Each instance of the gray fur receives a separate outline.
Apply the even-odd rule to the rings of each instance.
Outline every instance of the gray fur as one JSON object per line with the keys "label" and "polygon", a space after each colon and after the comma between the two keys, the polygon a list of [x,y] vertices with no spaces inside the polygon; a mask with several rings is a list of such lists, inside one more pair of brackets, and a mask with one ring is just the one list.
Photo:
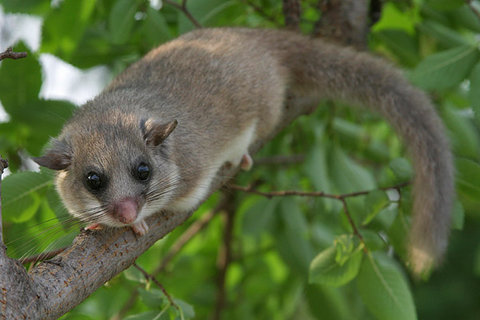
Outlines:
{"label": "gray fur", "polygon": [[[204,29],[191,32],[153,50],[118,76],[100,95],[81,108],[65,126],[58,140],[67,143],[63,150],[70,150],[71,165],[60,173],[57,181],[59,191],[71,213],[81,212],[85,202],[95,199],[85,190],[78,190],[85,166],[93,165],[102,167],[111,178],[111,185],[102,202],[108,203],[122,197],[138,194],[140,189],[129,177],[129,166],[141,154],[154,164],[154,181],[163,180],[163,184],[154,188],[167,189],[175,185],[162,204],[164,208],[175,207],[175,201],[193,194],[201,198],[202,193],[194,192],[199,183],[209,185],[213,176],[209,173],[217,170],[225,159],[217,157],[222,154],[233,154],[234,165],[239,164],[243,154],[248,155],[248,144],[240,154],[233,148],[239,136],[245,136],[241,140],[251,142],[270,135],[281,117],[287,96],[301,103],[330,99],[340,99],[376,110],[391,123],[408,147],[415,169],[413,220],[410,238],[410,256],[414,271],[421,272],[440,260],[446,250],[453,196],[453,171],[450,151],[441,122],[427,96],[413,87],[389,65],[372,56],[285,31],[242,29]],[[178,126],[157,148],[145,143],[140,123],[146,119],[166,123],[178,120]],[[39,158],[41,164],[56,163],[58,155],[49,161]],[[163,178],[170,172],[175,172],[175,177]],[[254,128],[253,138],[249,136],[249,127]],[[119,225],[110,221],[102,221],[107,224]],[[196,204],[203,199],[194,199]]]}

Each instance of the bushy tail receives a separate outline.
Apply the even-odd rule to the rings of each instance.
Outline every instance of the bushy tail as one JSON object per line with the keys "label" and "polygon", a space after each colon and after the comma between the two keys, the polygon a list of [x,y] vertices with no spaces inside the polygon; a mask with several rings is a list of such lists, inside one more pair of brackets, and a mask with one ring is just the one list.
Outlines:
{"label": "bushy tail", "polygon": [[294,94],[300,95],[309,94],[319,98],[341,99],[348,102],[365,106],[378,112],[389,121],[407,146],[412,159],[415,172],[413,188],[414,199],[413,210],[413,218],[409,242],[409,256],[413,271],[420,274],[440,261],[446,250],[450,226],[454,190],[452,158],[444,127],[431,102],[425,94],[408,83],[401,74],[386,63],[369,55],[293,34],[287,33],[272,41],[271,46],[275,47],[290,75],[291,89]]}

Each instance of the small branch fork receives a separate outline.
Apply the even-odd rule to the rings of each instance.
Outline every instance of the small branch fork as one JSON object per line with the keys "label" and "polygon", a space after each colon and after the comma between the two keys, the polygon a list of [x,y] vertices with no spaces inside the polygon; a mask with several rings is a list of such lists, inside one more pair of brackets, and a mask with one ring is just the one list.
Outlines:
{"label": "small branch fork", "polygon": [[[257,190],[253,187],[249,186],[228,185],[227,188],[266,197],[269,198],[281,196],[291,196],[314,197],[320,197],[334,199],[341,201],[343,206],[344,211],[349,222],[352,228],[355,235],[359,238],[362,243],[364,243],[364,240],[354,222],[348,209],[346,199],[348,198],[366,195],[372,192],[374,190],[368,190],[349,193],[343,194],[331,194],[319,191],[315,192],[308,192],[292,190],[275,191],[265,192]],[[378,188],[381,190],[395,190],[399,191],[403,187],[410,185],[410,182],[405,182],[389,187]]]}
{"label": "small branch fork", "polygon": [[179,10],[184,13],[185,16],[198,28],[202,28],[202,26],[198,20],[194,18],[190,11],[188,10],[187,5],[187,0],[182,0],[182,3],[180,4],[172,0],[164,0],[164,4],[165,3]]}
{"label": "small branch fork", "polygon": [[150,274],[142,268],[136,263],[132,265],[143,274],[147,281],[151,281],[155,283],[161,290],[168,300],[171,306],[172,306],[179,311],[181,311],[177,304],[174,302],[172,298],[168,293],[163,286],[154,276]]}
{"label": "small branch fork", "polygon": [[0,54],[0,61],[7,58],[12,59],[18,59],[23,58],[27,56],[27,52],[14,52],[12,48],[10,46],[7,50],[1,53]]}

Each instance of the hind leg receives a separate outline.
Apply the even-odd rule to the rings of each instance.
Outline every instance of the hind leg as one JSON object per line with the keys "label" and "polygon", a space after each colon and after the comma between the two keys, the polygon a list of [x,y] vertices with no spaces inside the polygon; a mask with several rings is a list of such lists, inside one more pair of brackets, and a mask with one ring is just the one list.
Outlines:
{"label": "hind leg", "polygon": [[249,154],[248,153],[244,153],[242,157],[240,163],[240,168],[245,171],[249,171],[251,168],[253,164],[253,160]]}

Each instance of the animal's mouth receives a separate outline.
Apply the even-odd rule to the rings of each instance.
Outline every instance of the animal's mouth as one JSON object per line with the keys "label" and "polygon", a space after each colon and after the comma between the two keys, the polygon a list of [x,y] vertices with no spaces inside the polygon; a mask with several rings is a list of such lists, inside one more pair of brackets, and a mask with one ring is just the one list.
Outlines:
{"label": "animal's mouth", "polygon": [[129,225],[134,223],[137,218],[141,208],[141,204],[139,203],[138,199],[131,197],[126,197],[113,203],[111,213],[112,217],[117,221],[125,225]]}

